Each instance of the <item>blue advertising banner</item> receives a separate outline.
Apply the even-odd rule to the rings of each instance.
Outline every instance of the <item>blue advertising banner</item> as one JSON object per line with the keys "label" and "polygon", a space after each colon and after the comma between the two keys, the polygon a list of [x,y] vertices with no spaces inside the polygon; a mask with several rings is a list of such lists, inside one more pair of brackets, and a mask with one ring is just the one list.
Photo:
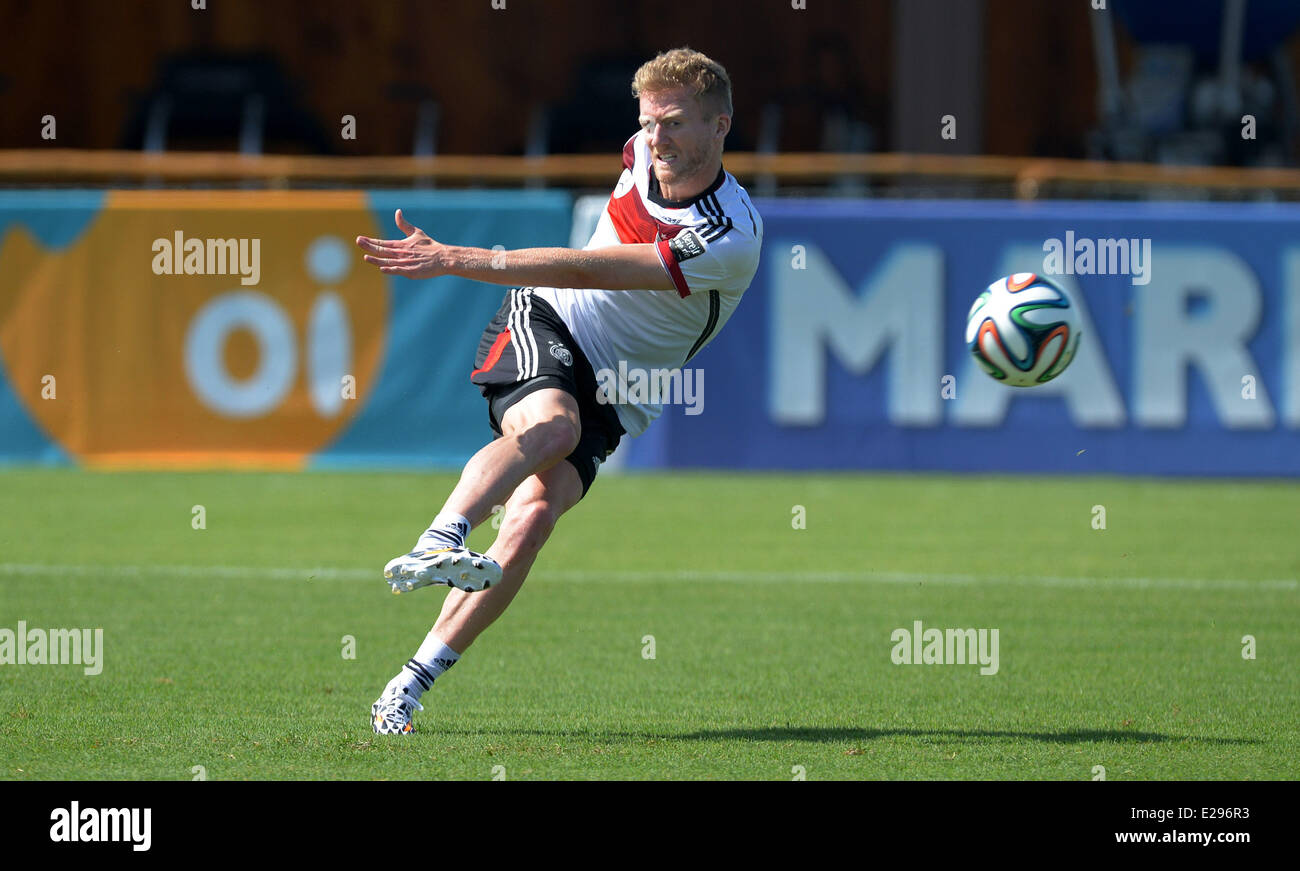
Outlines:
{"label": "blue advertising banner", "polygon": [[[635,468],[856,469],[1200,475],[1300,476],[1300,206],[1282,205],[785,200],[759,201],[766,228],[761,266],[741,305],[714,341],[689,363],[690,402],[670,406],[644,436],[625,440],[612,464]],[[505,289],[453,278],[417,282],[378,274],[351,247],[352,235],[391,235],[395,207],[438,239],[488,248],[583,244],[595,213],[559,192],[29,192],[0,194],[0,461],[160,467],[458,466],[490,437],[484,403],[467,379],[481,329],[497,308]],[[980,371],[966,348],[963,329],[971,303],[990,281],[1015,272],[1050,274],[1081,306],[1082,343],[1067,372],[1047,384],[1025,389],[1005,386]]]}
{"label": "blue advertising banner", "polygon": [[[672,407],[627,453],[629,466],[765,469],[871,469],[1183,475],[1300,475],[1300,207],[1292,205],[764,200],[757,203],[767,228],[761,268],[738,310],[715,340],[691,364],[705,380],[700,408]],[[1068,289],[1084,309],[1080,349],[1068,370],[1054,381],[1031,388],[1007,387],[978,369],[963,340],[966,317],[974,299],[994,279],[1017,272],[1048,274]]]}

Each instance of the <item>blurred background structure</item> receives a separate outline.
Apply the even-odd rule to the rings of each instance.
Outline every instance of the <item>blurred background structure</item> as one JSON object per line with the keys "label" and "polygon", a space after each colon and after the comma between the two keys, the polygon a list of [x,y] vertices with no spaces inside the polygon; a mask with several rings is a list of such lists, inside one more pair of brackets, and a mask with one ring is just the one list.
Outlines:
{"label": "blurred background structure", "polygon": [[[725,63],[736,84],[732,153],[993,156],[1041,160],[1095,159],[1173,166],[1293,167],[1299,157],[1297,95],[1300,90],[1300,5],[1288,0],[1079,0],[819,0],[797,10],[789,0],[702,3],[677,12],[649,0],[510,1],[500,10],[487,0],[430,3],[387,0],[361,7],[340,0],[221,2],[196,11],[186,2],[107,3],[73,0],[57,5],[4,3],[7,26],[0,36],[0,148],[341,156],[528,155],[610,154],[635,127],[628,79],[641,61],[666,48],[688,43]],[[983,162],[783,162],[750,180],[765,192],[924,195],[1141,196],[1131,179],[1118,188],[1089,166]],[[16,184],[50,169],[12,157],[4,163],[5,182]],[[1231,187],[1231,175],[1190,175],[1221,196],[1265,194]],[[440,175],[430,166],[439,184],[510,183],[506,176]],[[594,184],[594,173],[575,170],[533,183]],[[128,176],[76,178],[73,166],[57,174],[71,182],[130,183]],[[408,184],[410,169],[374,178],[369,183]],[[57,140],[44,139],[40,117],[58,118]],[[341,137],[343,115],[355,118],[355,138]],[[1240,135],[1246,115],[1254,118],[1250,139]],[[1268,196],[1292,196],[1286,185],[1274,185]],[[279,183],[312,184],[308,172]],[[208,183],[231,183],[231,178],[209,173]],[[204,174],[190,169],[164,180]],[[942,117],[956,122],[944,137]]]}

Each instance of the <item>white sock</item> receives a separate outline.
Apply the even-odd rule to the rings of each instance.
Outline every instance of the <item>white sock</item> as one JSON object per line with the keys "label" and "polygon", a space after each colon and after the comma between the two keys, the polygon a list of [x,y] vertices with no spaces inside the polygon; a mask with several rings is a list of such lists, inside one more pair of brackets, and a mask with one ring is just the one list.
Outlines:
{"label": "white sock", "polygon": [[434,681],[455,664],[461,655],[449,647],[431,630],[427,635],[414,656],[404,665],[401,671],[389,684],[390,688],[399,687],[418,701],[423,693],[432,687]]}
{"label": "white sock", "polygon": [[431,546],[436,547],[450,546],[463,548],[471,530],[470,522],[462,515],[449,511],[441,511],[434,519],[429,527],[421,536],[417,543],[416,550]]}

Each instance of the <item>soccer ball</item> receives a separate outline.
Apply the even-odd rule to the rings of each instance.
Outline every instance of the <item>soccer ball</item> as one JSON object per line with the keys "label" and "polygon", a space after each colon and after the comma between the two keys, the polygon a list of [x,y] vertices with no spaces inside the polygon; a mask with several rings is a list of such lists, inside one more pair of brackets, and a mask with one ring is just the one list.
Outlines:
{"label": "soccer ball", "polygon": [[977,298],[969,311],[966,330],[966,341],[977,363],[993,378],[1011,386],[1028,387],[1050,381],[1064,371],[1074,357],[1081,334],[1079,327],[1079,310],[1065,289],[1049,279],[1033,273],[1017,273],[993,282]]}

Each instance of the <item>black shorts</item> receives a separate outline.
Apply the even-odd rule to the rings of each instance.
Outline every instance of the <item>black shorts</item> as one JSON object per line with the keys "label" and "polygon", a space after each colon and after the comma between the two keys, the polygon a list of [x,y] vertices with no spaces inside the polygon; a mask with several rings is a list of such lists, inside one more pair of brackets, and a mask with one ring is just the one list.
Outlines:
{"label": "black shorts", "polygon": [[500,309],[483,332],[471,378],[488,401],[490,424],[499,437],[502,433],[501,422],[508,408],[531,393],[544,388],[560,388],[575,398],[579,411],[581,431],[579,443],[566,459],[579,471],[584,497],[594,480],[600,464],[614,451],[625,432],[612,404],[597,402],[597,382],[592,366],[554,309],[529,288],[514,288],[508,291]]}

